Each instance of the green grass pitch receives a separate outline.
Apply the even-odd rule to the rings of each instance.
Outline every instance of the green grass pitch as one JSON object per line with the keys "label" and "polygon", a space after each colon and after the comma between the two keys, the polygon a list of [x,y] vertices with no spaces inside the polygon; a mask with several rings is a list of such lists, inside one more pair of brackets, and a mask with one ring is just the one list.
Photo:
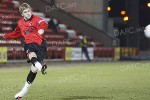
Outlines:
{"label": "green grass pitch", "polygon": [[[52,64],[54,65],[49,65],[47,70],[48,74],[47,75],[43,75],[39,72],[37,76],[29,91],[21,100],[149,100],[150,98],[150,63],[145,61],[146,62],[111,62],[105,63],[101,62],[97,63],[73,63],[58,65]],[[9,68],[11,67],[7,68],[0,68],[0,100],[14,100],[14,95],[21,90],[25,82],[26,77],[29,71],[29,68],[25,67]]]}

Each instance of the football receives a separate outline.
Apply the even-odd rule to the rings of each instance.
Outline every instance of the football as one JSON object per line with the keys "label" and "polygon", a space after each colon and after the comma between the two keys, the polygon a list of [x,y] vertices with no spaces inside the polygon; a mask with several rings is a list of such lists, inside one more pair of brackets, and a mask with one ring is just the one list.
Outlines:
{"label": "football", "polygon": [[150,38],[150,25],[147,25],[145,28],[144,33],[147,38]]}

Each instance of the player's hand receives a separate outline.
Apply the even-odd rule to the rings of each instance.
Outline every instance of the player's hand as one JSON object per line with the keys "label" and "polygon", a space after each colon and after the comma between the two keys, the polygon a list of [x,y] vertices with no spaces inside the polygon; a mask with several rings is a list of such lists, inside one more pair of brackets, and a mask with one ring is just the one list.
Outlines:
{"label": "player's hand", "polygon": [[6,36],[6,32],[3,36],[4,39],[6,39],[6,38],[5,34]]}
{"label": "player's hand", "polygon": [[38,34],[42,35],[43,33],[44,35],[44,30],[43,29],[39,29],[38,32]]}

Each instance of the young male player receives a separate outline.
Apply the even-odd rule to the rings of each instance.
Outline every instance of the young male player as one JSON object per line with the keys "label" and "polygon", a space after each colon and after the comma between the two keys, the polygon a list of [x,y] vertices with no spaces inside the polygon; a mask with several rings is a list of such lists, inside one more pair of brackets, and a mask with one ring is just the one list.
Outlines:
{"label": "young male player", "polygon": [[36,76],[38,70],[39,71],[43,73],[41,74],[45,74],[46,73],[45,68],[46,70],[47,66],[43,64],[44,55],[47,49],[47,45],[45,41],[44,32],[44,31],[48,26],[48,24],[41,18],[37,16],[32,15],[32,11],[31,6],[26,3],[20,4],[19,11],[23,17],[23,18],[18,21],[18,24],[16,28],[13,32],[9,33],[6,33],[4,36],[5,39],[12,39],[22,37],[24,37],[25,44],[24,46],[24,50],[27,55],[28,58],[31,63],[32,63],[31,68],[31,69],[28,75],[24,86],[20,92],[15,95],[15,97],[16,99],[21,98],[26,94],[29,88],[34,80]]}

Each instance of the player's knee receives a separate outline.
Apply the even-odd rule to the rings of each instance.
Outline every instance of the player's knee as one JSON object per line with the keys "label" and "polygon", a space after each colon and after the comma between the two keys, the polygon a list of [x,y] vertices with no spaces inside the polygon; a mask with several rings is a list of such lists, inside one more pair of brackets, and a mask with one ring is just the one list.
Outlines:
{"label": "player's knee", "polygon": [[27,54],[29,59],[34,66],[35,66],[35,62],[37,62],[38,61],[37,56],[34,52],[30,52]]}
{"label": "player's knee", "polygon": [[35,63],[39,60],[35,57],[33,57],[31,58],[31,62],[35,67]]}
{"label": "player's knee", "polygon": [[30,60],[34,57],[38,58],[37,57],[37,55],[33,52],[29,52],[27,55]]}

